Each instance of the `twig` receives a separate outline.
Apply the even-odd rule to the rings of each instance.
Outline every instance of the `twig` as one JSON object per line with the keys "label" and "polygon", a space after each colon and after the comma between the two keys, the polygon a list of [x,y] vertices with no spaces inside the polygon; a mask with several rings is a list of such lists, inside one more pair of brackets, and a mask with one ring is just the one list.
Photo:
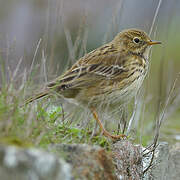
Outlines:
{"label": "twig", "polygon": [[147,155],[147,154],[152,152],[152,155],[151,160],[148,166],[143,172],[144,175],[151,167],[152,167],[154,159],[155,151],[158,145],[157,144],[157,139],[155,142],[152,150],[144,155],[143,156]]}
{"label": "twig", "polygon": [[149,33],[149,35],[151,35],[155,24],[155,22],[157,18],[159,11],[162,1],[163,0],[159,0],[159,2],[155,12],[154,16],[151,27]]}
{"label": "twig", "polygon": [[48,80],[47,77],[46,63],[46,59],[44,50],[42,50],[42,59],[43,69],[43,73],[45,82],[46,84]]}
{"label": "twig", "polygon": [[42,40],[41,38],[40,38],[36,47],[36,48],[33,58],[32,63],[30,69],[30,73],[31,73],[33,68],[35,59],[39,48],[40,44]]}
{"label": "twig", "polygon": [[157,120],[156,123],[156,133],[154,139],[153,145],[153,149],[149,152],[152,152],[152,155],[151,160],[148,167],[143,171],[143,175],[144,174],[152,167],[152,165],[154,158],[155,151],[158,145],[157,146],[158,142],[157,144],[159,137],[159,133],[161,125],[165,115],[165,113],[167,109],[168,103],[169,105],[170,98],[174,90],[178,79],[179,79],[180,75],[180,73],[178,73],[178,74],[169,93],[165,106],[161,115]]}
{"label": "twig", "polygon": [[151,153],[157,148],[159,144],[157,144],[154,148],[154,143],[150,145],[152,146],[148,148],[146,148],[142,151],[145,152],[145,151],[153,146],[153,148],[146,153],[143,154],[143,157],[145,157],[150,153]]}
{"label": "twig", "polygon": [[171,97],[174,90],[177,82],[180,77],[180,72],[179,72],[175,80],[174,81],[173,85],[169,93],[166,103],[164,108],[160,119],[159,126],[161,126],[161,124],[164,118],[165,114],[165,113],[167,109],[168,103],[169,105],[170,97]]}
{"label": "twig", "polygon": [[61,104],[62,112],[62,121],[64,125],[65,118],[65,114],[63,106],[63,104]]}
{"label": "twig", "polygon": [[18,71],[23,59],[23,57],[21,57],[13,73],[12,78],[12,82],[14,80],[16,76]]}

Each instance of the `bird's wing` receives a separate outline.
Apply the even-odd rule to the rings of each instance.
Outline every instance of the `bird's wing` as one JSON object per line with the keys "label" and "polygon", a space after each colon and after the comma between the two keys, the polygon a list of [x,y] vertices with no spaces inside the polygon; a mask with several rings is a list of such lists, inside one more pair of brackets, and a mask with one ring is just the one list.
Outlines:
{"label": "bird's wing", "polygon": [[59,90],[76,89],[80,89],[84,87],[88,87],[93,86],[99,82],[103,81],[104,80],[112,80],[118,76],[122,76],[122,80],[127,73],[127,71],[122,62],[123,61],[123,57],[118,54],[110,54],[112,55],[108,55],[90,56],[91,55],[86,56],[81,59],[68,71],[62,76],[58,78],[54,81],[53,82],[48,84],[48,87],[53,89],[55,88]]}

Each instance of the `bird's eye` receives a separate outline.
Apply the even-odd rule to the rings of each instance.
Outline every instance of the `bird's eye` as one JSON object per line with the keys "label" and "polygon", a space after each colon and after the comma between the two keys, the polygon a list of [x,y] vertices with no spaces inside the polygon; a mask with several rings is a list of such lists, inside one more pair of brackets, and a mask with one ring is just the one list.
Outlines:
{"label": "bird's eye", "polygon": [[140,41],[141,40],[137,37],[134,37],[136,38],[133,38],[133,40],[137,45]]}

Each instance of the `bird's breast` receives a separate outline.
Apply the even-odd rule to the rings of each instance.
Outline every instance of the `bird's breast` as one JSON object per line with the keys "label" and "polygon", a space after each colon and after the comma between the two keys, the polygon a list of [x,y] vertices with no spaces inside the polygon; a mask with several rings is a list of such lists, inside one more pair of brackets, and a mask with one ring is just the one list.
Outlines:
{"label": "bird's breast", "polygon": [[136,63],[138,64],[131,66],[129,66],[129,71],[126,77],[124,77],[124,79],[119,82],[115,82],[112,89],[114,89],[111,94],[107,95],[107,99],[109,99],[110,103],[108,104],[121,104],[127,102],[134,97],[137,93],[139,89],[142,85],[144,79],[147,73],[148,67],[147,63],[142,61],[142,63],[140,64]]}

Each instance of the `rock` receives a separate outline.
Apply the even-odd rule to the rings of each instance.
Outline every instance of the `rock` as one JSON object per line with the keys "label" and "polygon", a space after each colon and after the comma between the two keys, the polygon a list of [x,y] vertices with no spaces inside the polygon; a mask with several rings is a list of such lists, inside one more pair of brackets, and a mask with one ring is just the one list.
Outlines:
{"label": "rock", "polygon": [[[145,173],[144,178],[146,180],[154,179],[159,180],[163,179],[163,180],[167,179],[168,160],[169,158],[169,148],[168,143],[164,142],[161,142],[158,146],[155,151],[153,163],[152,167]],[[146,157],[144,157],[143,161],[143,165],[144,171],[149,165],[152,157],[152,153],[148,153]],[[146,149],[145,153],[149,152]]]}
{"label": "rock", "polygon": [[120,180],[124,180],[128,179],[133,180],[137,180],[141,179],[146,180],[180,180],[180,143],[178,143],[174,146],[170,148],[167,142],[161,142],[156,149],[153,163],[152,167],[143,175],[143,171],[148,167],[152,157],[152,155],[150,152],[147,156],[143,156],[143,154],[148,152],[143,152],[144,148],[143,149],[140,145],[136,146],[134,145],[130,142],[125,140],[126,141],[120,141],[113,145],[112,149],[113,153],[114,160],[116,167],[116,174],[118,179]]}
{"label": "rock", "polygon": [[[155,152],[154,160],[152,166],[144,175],[144,180],[180,180],[180,143],[177,144],[170,149],[170,148],[167,142],[161,142],[156,149]],[[144,169],[146,169],[150,162],[152,156],[149,154],[148,156],[143,158],[143,165]]]}
{"label": "rock", "polygon": [[169,159],[169,163],[167,164],[169,164],[167,173],[169,174],[169,179],[178,180],[180,180],[180,143],[178,143],[174,145],[170,151]]}
{"label": "rock", "polygon": [[63,156],[66,162],[71,164],[73,177],[74,179],[93,180],[113,180],[117,179],[115,173],[115,167],[113,163],[112,156],[112,154],[105,151],[104,149],[97,146],[91,146],[84,144],[74,144],[70,145],[66,144],[56,144],[58,145],[53,145],[49,146],[49,150],[54,152],[61,157]]}
{"label": "rock", "polygon": [[160,143],[156,149],[152,167],[143,175],[143,170],[147,168],[151,159],[151,152],[147,156],[143,156],[143,148],[139,145],[133,145],[130,141],[125,140],[114,143],[110,152],[103,149],[103,148],[96,146],[92,146],[84,144],[63,144],[49,145],[47,152],[33,148],[26,149],[10,146],[0,145],[0,180],[62,180],[113,180],[138,180],[142,179],[147,180],[180,180],[180,143],[175,145],[174,147],[170,149],[168,143]]}
{"label": "rock", "polygon": [[142,175],[142,163],[141,146],[135,146],[130,142],[126,140],[123,140],[116,143],[112,146],[112,152],[108,152],[101,148],[97,146],[91,146],[83,144],[74,144],[70,145],[64,144],[53,145],[49,146],[49,150],[54,152],[61,157],[63,156],[67,163],[69,163],[72,165],[73,173],[73,177],[76,179],[81,179],[85,180],[87,179],[112,180],[116,179],[123,180],[127,180],[131,179],[132,180],[141,179]]}
{"label": "rock", "polygon": [[3,180],[48,180],[52,179],[53,180],[61,180],[59,179],[67,180],[71,180],[71,166],[61,159],[59,159],[53,155],[49,153],[40,150],[34,149],[22,149],[12,146],[6,146],[0,145],[0,179]]}
{"label": "rock", "polygon": [[114,161],[116,165],[116,174],[118,179],[121,180],[138,180],[142,178],[143,174],[142,161],[142,157],[141,150],[142,150],[141,146],[136,146],[134,145],[130,142],[126,140],[122,141],[120,141],[113,145],[112,149],[113,153]]}

